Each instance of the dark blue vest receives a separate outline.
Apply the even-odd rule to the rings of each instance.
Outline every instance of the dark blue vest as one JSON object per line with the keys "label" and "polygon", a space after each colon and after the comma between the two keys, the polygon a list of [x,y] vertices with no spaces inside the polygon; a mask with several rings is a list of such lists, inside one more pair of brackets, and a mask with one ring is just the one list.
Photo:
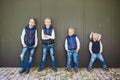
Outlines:
{"label": "dark blue vest", "polygon": [[34,25],[34,27],[30,29],[28,24],[25,28],[25,34],[24,41],[27,46],[31,46],[35,45],[35,35],[36,27]]}
{"label": "dark blue vest", "polygon": [[100,51],[100,42],[98,41],[95,42],[91,41],[92,43],[92,52],[95,53],[99,53]]}
{"label": "dark blue vest", "polygon": [[[45,35],[47,35],[51,36],[52,34],[53,27],[51,25],[50,28],[47,29],[45,26],[41,29],[43,29]],[[49,45],[54,44],[54,39],[49,39],[47,40],[42,40],[42,44],[45,45]]]}
{"label": "dark blue vest", "polygon": [[76,36],[77,37],[76,35],[71,35],[73,36],[68,36],[67,39],[68,46],[68,50],[76,50],[77,48]]}

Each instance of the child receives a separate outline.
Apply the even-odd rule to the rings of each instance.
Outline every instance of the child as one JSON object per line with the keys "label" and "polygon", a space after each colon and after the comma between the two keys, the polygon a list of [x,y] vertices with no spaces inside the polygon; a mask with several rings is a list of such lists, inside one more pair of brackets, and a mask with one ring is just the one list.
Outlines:
{"label": "child", "polygon": [[89,61],[88,70],[89,72],[92,68],[92,66],[95,60],[98,59],[99,59],[102,65],[102,66],[105,70],[109,70],[107,67],[105,62],[101,53],[102,53],[103,49],[102,43],[100,39],[101,39],[101,35],[97,33],[93,33],[93,31],[90,35],[90,40],[91,40],[89,44],[89,50],[91,54],[90,63]]}
{"label": "child", "polygon": [[[21,38],[21,42],[23,46],[23,49],[21,55],[20,55],[22,67],[22,70],[19,71],[20,74],[24,72],[26,72],[26,74],[28,74],[32,65],[33,58],[34,52],[38,42],[37,33],[36,24],[36,20],[32,18],[29,20],[29,24],[26,26],[24,28],[22,32]],[[30,52],[29,55],[28,65],[27,63],[26,65],[26,59],[25,58],[28,51]]]}
{"label": "child", "polygon": [[76,34],[75,35],[75,31],[74,28],[70,27],[68,30],[68,36],[66,37],[65,44],[65,49],[67,52],[67,71],[70,72],[71,72],[71,62],[73,56],[74,62],[74,71],[77,72],[78,72],[78,52],[80,48],[80,43],[78,38]]}
{"label": "child", "polygon": [[56,64],[54,56],[55,52],[54,54],[54,47],[55,33],[53,27],[51,25],[51,19],[49,18],[45,18],[44,20],[44,24],[45,24],[43,28],[42,29],[42,40],[43,48],[42,53],[42,57],[39,70],[37,71],[43,71],[41,70],[45,68],[46,58],[47,55],[49,50],[51,59],[52,69],[55,71],[57,71]]}

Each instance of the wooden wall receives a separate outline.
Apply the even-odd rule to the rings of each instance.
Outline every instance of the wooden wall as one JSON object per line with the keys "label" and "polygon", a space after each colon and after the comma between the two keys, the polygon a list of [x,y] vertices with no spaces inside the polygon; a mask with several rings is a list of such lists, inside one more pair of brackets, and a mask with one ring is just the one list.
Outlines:
{"label": "wooden wall", "polygon": [[[120,0],[0,0],[0,66],[22,66],[20,65],[20,61],[19,54],[20,56],[22,50],[22,46],[20,40],[21,33],[24,26],[28,23],[29,19],[29,18],[33,17],[37,19],[37,27],[38,31],[39,43],[37,49],[36,48],[34,59],[33,66],[39,66],[40,61],[41,59],[42,51],[41,46],[42,48],[41,41],[41,36],[40,38],[41,32],[41,27],[43,26],[43,22],[44,18],[48,17],[52,18],[52,25],[54,26],[56,34],[55,47],[55,55],[58,67],[62,67],[65,66],[66,62],[66,53],[64,49],[64,44],[65,38],[67,35],[67,30],[69,26],[73,26],[74,27],[79,38],[81,43],[81,48],[79,52],[79,63],[80,67],[87,67],[90,55],[88,50],[88,46],[89,40],[88,36],[90,32],[97,32],[102,34],[102,41],[104,46],[104,50],[103,55],[109,67],[119,67],[120,65],[120,60],[119,62],[120,56],[120,36],[119,38],[120,30],[119,32],[120,26]],[[101,67],[99,62],[97,60],[94,66],[97,67]],[[48,63],[47,61],[47,66],[50,66],[50,61],[49,57],[47,57]]]}

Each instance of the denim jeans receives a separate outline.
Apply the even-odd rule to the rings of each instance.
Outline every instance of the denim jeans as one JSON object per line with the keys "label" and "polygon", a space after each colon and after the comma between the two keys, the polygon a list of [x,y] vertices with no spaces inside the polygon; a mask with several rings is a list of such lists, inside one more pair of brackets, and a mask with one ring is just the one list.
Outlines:
{"label": "denim jeans", "polygon": [[[35,49],[33,46],[26,46],[28,47],[24,47],[21,54],[21,60],[22,68],[25,69],[27,68],[30,69],[32,65],[33,57]],[[30,52],[29,55],[28,65],[27,63],[26,65],[26,58],[25,58],[28,51]]]}
{"label": "denim jeans", "polygon": [[[42,59],[40,64],[40,68],[44,68],[45,67],[46,59],[47,54],[50,52],[51,62],[52,68],[56,68],[56,64],[54,56],[55,52],[54,54],[54,45],[43,45],[42,54]],[[48,53],[48,51],[49,51],[49,52]]]}
{"label": "denim jeans", "polygon": [[78,52],[77,54],[76,50],[69,50],[67,53],[67,68],[71,68],[71,61],[73,57],[74,63],[74,68],[78,68]]}
{"label": "denim jeans", "polygon": [[90,62],[89,63],[88,68],[92,68],[92,66],[93,64],[96,59],[99,59],[101,63],[103,68],[106,68],[107,67],[104,59],[102,55],[103,54],[97,53],[99,54],[91,54]]}

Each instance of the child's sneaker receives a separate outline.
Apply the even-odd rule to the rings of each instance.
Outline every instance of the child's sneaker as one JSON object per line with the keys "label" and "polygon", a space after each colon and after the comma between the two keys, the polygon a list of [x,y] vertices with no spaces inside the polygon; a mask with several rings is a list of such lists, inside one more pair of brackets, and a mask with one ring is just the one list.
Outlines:
{"label": "child's sneaker", "polygon": [[43,70],[43,68],[39,68],[38,71],[39,72]]}
{"label": "child's sneaker", "polygon": [[57,68],[53,68],[52,67],[53,71],[57,72]]}
{"label": "child's sneaker", "polygon": [[26,70],[25,69],[21,69],[19,72],[19,74],[21,74],[25,72]]}
{"label": "child's sneaker", "polygon": [[78,71],[78,68],[74,68],[74,70],[77,74]]}
{"label": "child's sneaker", "polygon": [[90,72],[92,69],[93,68],[86,68],[88,69],[86,70]]}
{"label": "child's sneaker", "polygon": [[26,70],[26,74],[27,74],[31,71],[30,70],[28,67]]}
{"label": "child's sneaker", "polygon": [[72,72],[71,68],[67,68],[67,70],[68,72]]}
{"label": "child's sneaker", "polygon": [[108,68],[104,68],[104,70],[109,71],[109,69]]}

